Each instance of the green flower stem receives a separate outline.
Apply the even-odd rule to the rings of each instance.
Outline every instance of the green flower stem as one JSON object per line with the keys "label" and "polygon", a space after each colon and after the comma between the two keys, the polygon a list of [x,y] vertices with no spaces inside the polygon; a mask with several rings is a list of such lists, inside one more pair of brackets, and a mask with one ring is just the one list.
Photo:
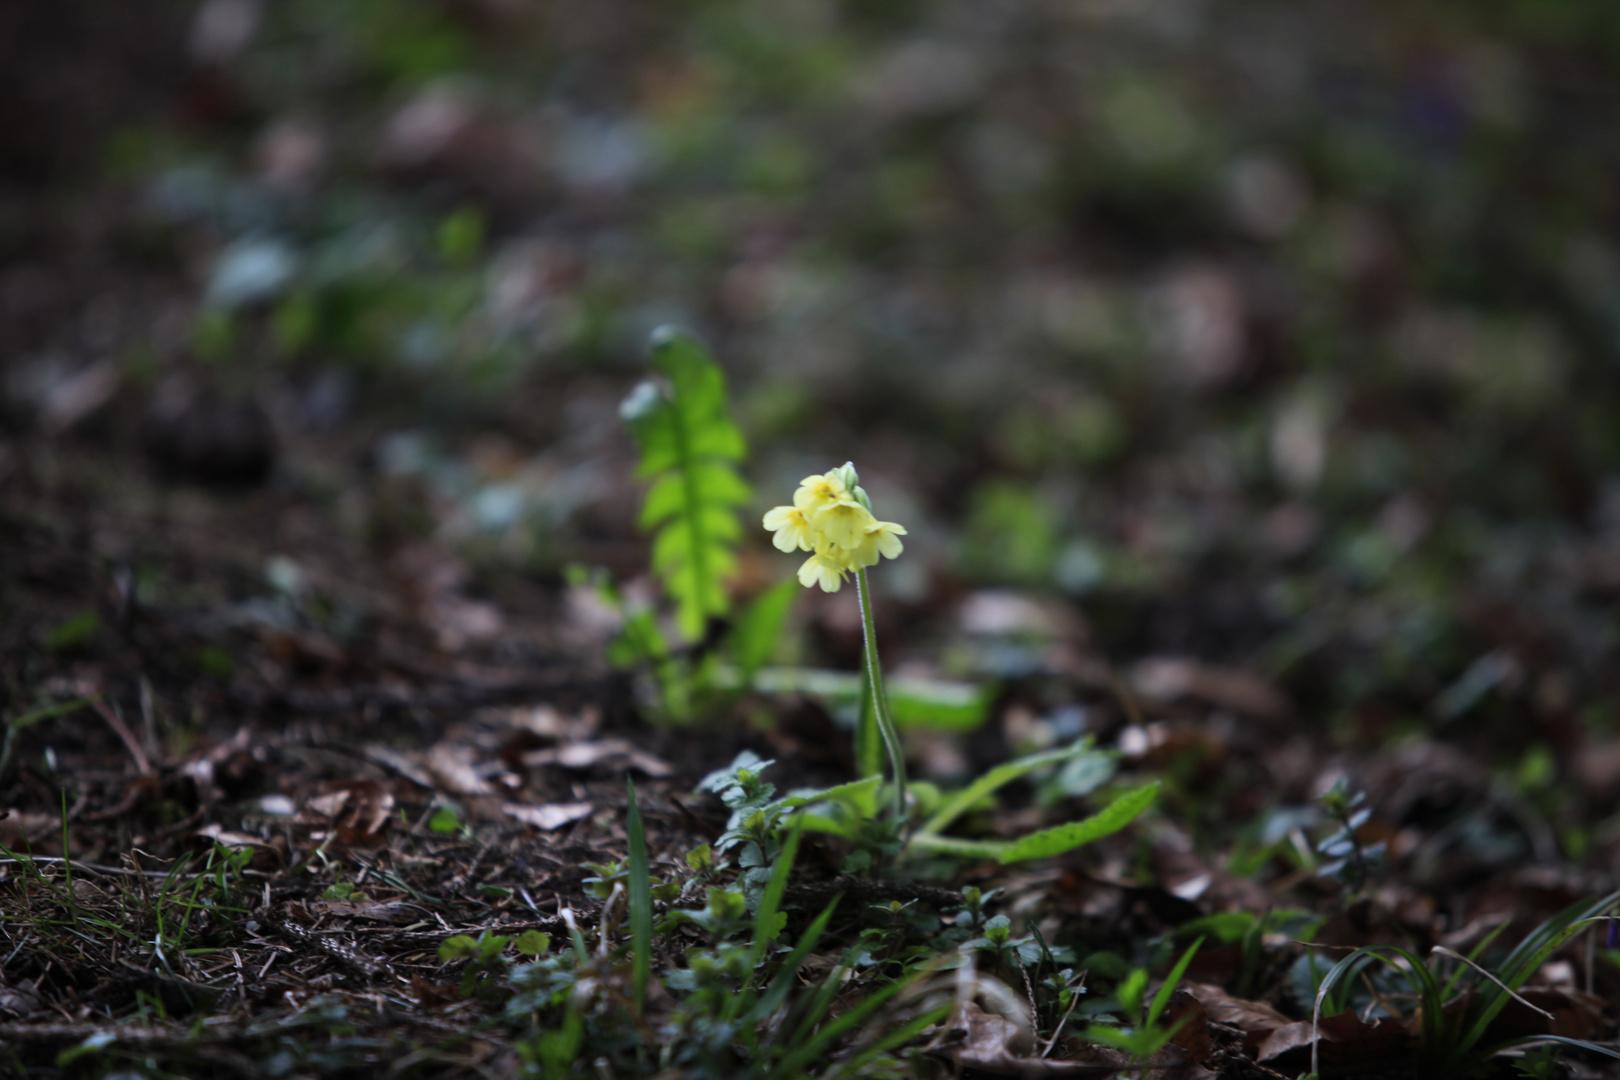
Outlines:
{"label": "green flower stem", "polygon": [[873,712],[889,758],[894,778],[895,820],[902,824],[906,817],[906,776],[903,749],[891,715],[883,683],[876,642],[875,623],[866,569],[856,569],[855,577],[860,606],[864,636],[864,660],[868,682],[871,688]]}

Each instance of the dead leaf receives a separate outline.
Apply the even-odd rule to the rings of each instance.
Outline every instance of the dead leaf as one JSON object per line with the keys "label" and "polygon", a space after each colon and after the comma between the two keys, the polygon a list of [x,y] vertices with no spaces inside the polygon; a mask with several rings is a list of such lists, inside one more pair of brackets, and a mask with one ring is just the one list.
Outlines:
{"label": "dead leaf", "polygon": [[338,918],[354,918],[397,925],[403,925],[418,921],[422,916],[421,910],[401,901],[390,901],[382,902],[372,901],[323,900],[309,902],[306,907],[314,913]]}
{"label": "dead leaf", "polygon": [[494,793],[494,787],[480,775],[474,763],[471,750],[464,746],[440,743],[421,756],[424,766],[437,782],[437,786],[454,794],[466,796],[480,796]]}
{"label": "dead leaf", "polygon": [[1291,711],[1288,702],[1276,689],[1252,674],[1237,670],[1211,667],[1186,658],[1155,657],[1142,660],[1130,670],[1127,681],[1136,692],[1146,698],[1166,702],[1182,698],[1191,698],[1216,706],[1262,719],[1278,719]]}
{"label": "dead leaf", "polygon": [[1209,1020],[1236,1027],[1244,1033],[1246,1051],[1253,1056],[1272,1032],[1292,1024],[1292,1020],[1268,1004],[1235,997],[1217,986],[1205,983],[1186,983],[1182,986],[1203,1004]]}
{"label": "dead leaf", "polygon": [[196,846],[205,851],[211,850],[213,844],[219,844],[234,851],[247,850],[253,852],[248,865],[253,869],[269,871],[278,869],[285,865],[285,851],[273,842],[254,835],[226,830],[217,823],[210,823],[190,834],[188,839]]}
{"label": "dead leaf", "polygon": [[651,778],[663,778],[673,774],[673,768],[658,758],[634,747],[629,741],[622,739],[607,739],[595,741],[574,743],[565,746],[531,751],[522,755],[522,765],[529,767],[554,765],[573,770],[587,770],[609,765],[627,764]]}
{"label": "dead leaf", "polygon": [[504,803],[502,807],[503,812],[514,819],[545,831],[553,831],[563,826],[590,816],[594,809],[591,803],[580,803],[532,805],[512,803]]}
{"label": "dead leaf", "polygon": [[[1340,1064],[1359,1063],[1395,1057],[1409,1052],[1413,1038],[1405,1025],[1395,1018],[1383,1017],[1371,1023],[1361,1020],[1352,1010],[1321,1019],[1319,1031],[1322,1060]],[[1300,1021],[1275,1029],[1259,1048],[1256,1059],[1261,1062],[1276,1061],[1290,1054],[1290,1065],[1307,1061],[1313,1040],[1313,1025],[1311,1021]]]}
{"label": "dead leaf", "polygon": [[1213,1042],[1208,1029],[1208,1015],[1205,1007],[1196,995],[1185,988],[1178,988],[1174,992],[1162,1018],[1163,1024],[1175,1030],[1170,1042],[1185,1051],[1190,1061],[1202,1062],[1213,1052]]}
{"label": "dead leaf", "polygon": [[321,794],[306,800],[296,819],[301,824],[318,827],[323,826],[334,827],[351,835],[342,836],[345,842],[369,842],[379,835],[391,819],[395,803],[393,793],[375,780],[329,781]]}
{"label": "dead leaf", "polygon": [[1080,1061],[1023,1056],[1014,1052],[1012,1046],[1023,1030],[1018,1025],[1001,1016],[987,1012],[973,1001],[961,1002],[946,1023],[946,1029],[954,1038],[934,1051],[946,1056],[959,1068],[971,1069],[997,1076],[1028,1078],[1049,1078],[1108,1077],[1117,1074],[1126,1061]]}

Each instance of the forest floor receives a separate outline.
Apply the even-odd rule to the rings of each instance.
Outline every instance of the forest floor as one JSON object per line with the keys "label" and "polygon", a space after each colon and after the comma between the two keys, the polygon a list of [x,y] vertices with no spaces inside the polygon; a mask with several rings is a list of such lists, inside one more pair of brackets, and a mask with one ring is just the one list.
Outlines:
{"label": "forest floor", "polygon": [[[1225,1077],[1620,1076],[1619,819],[1620,286],[1607,140],[1620,16],[1578,5],[1310,7],[1311,17],[1252,4],[852,5],[595,5],[390,0],[336,4],[74,2],[0,9],[0,1072],[5,1077]],[[647,490],[620,406],[645,376],[648,332],[675,320],[710,344],[728,378],[752,491],[720,620],[683,637],[637,516]],[[876,621],[912,776],[904,821],[859,776],[861,621],[853,591],[802,590],[748,668],[736,629],[797,567],[752,524],[804,475],[850,459],[906,537],[905,555],[872,570]],[[1134,798],[1152,802],[1045,858],[1011,858],[1015,839],[1102,819]],[[676,643],[658,663],[624,644],[628,615]],[[838,789],[800,806],[772,796]]]}

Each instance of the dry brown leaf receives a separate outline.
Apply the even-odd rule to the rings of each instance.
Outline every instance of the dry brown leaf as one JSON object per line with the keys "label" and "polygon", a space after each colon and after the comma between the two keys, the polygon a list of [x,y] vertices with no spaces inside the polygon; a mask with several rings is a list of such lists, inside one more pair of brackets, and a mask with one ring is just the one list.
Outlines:
{"label": "dry brown leaf", "polygon": [[1163,1024],[1174,1029],[1171,1043],[1181,1048],[1192,1062],[1203,1062],[1215,1048],[1208,1029],[1209,1016],[1205,1007],[1197,996],[1185,988],[1178,988],[1174,992],[1162,1017]]}
{"label": "dry brown leaf", "polygon": [[1138,662],[1129,672],[1128,682],[1136,692],[1146,698],[1166,702],[1182,698],[1192,698],[1208,704],[1263,719],[1278,719],[1291,711],[1287,700],[1273,687],[1252,674],[1237,670],[1211,667],[1190,659],[1174,657],[1151,657]]}
{"label": "dry brown leaf", "polygon": [[1115,1075],[1125,1062],[1078,1061],[1024,1056],[1014,1052],[1012,1046],[1022,1032],[1020,1026],[999,1015],[987,1012],[973,1001],[959,1003],[945,1027],[956,1038],[935,1051],[949,1057],[956,1066],[999,1076],[1055,1080],[1059,1078],[1106,1077]]}
{"label": "dry brown leaf", "polygon": [[663,778],[673,774],[673,769],[660,759],[636,748],[626,739],[605,739],[595,741],[574,743],[564,746],[531,751],[522,755],[522,764],[528,767],[554,765],[573,770],[586,770],[621,761],[651,778]]}
{"label": "dry brown leaf", "polygon": [[507,803],[502,805],[503,812],[514,819],[542,830],[551,831],[589,816],[594,810],[593,804],[580,802],[563,804],[557,803],[538,805]]}
{"label": "dry brown leaf", "polygon": [[308,826],[333,826],[345,834],[344,842],[364,842],[374,839],[385,829],[391,818],[395,803],[393,793],[375,780],[333,781],[323,785],[323,793],[306,800],[295,821]]}
{"label": "dry brown leaf", "polygon": [[465,796],[480,796],[494,794],[495,788],[478,773],[471,750],[464,746],[441,742],[422,755],[422,763],[436,781],[436,786],[453,794]]}
{"label": "dry brown leaf", "polygon": [[312,913],[339,918],[354,918],[397,925],[403,925],[418,921],[422,916],[421,910],[401,901],[373,901],[321,900],[308,902],[307,907]]}
{"label": "dry brown leaf", "polygon": [[[1351,1010],[1321,1019],[1319,1029],[1322,1059],[1341,1064],[1377,1060],[1396,1056],[1409,1050],[1413,1038],[1403,1023],[1393,1018],[1384,1017],[1370,1023],[1362,1020]],[[1275,1061],[1292,1051],[1308,1056],[1313,1040],[1313,1025],[1311,1021],[1300,1021],[1275,1029],[1259,1048],[1256,1059],[1261,1062]]]}
{"label": "dry brown leaf", "polygon": [[1186,983],[1182,986],[1203,1004],[1209,1020],[1237,1027],[1245,1036],[1245,1048],[1251,1055],[1255,1054],[1271,1033],[1295,1022],[1268,1004],[1235,997],[1220,987],[1205,983]]}

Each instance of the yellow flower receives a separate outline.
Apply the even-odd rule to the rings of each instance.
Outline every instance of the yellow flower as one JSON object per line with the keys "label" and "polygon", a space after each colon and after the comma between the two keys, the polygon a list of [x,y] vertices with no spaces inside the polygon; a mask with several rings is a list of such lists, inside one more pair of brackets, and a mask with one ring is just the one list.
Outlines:
{"label": "yellow flower", "polygon": [[849,496],[843,496],[823,504],[810,515],[812,526],[818,537],[830,545],[846,549],[854,548],[860,545],[867,532],[876,522],[871,512]]}
{"label": "yellow flower", "polygon": [[844,575],[848,568],[839,560],[823,551],[819,550],[802,564],[798,574],[799,582],[806,588],[819,583],[825,592],[836,593],[841,587]]}
{"label": "yellow flower", "polygon": [[819,584],[826,592],[838,592],[847,574],[877,564],[882,557],[895,558],[904,550],[900,537],[908,531],[897,523],[876,520],[867,494],[860,486],[852,463],[825,473],[804,478],[795,492],[792,506],[779,506],[764,514],[763,526],[774,533],[773,545],[783,552],[802,550],[812,553],[799,569],[798,578],[805,587]]}
{"label": "yellow flower", "polygon": [[875,521],[866,530],[859,543],[849,554],[854,567],[859,568],[875,565],[879,562],[879,557],[896,558],[903,552],[903,545],[898,537],[907,534],[907,530],[895,522]]}
{"label": "yellow flower", "polygon": [[784,553],[798,550],[812,551],[814,545],[809,520],[803,511],[791,506],[779,506],[766,513],[763,519],[763,527],[774,532],[773,545]]}
{"label": "yellow flower", "polygon": [[840,476],[834,473],[813,475],[803,479],[794,495],[794,506],[808,514],[813,513],[847,496],[847,489]]}

